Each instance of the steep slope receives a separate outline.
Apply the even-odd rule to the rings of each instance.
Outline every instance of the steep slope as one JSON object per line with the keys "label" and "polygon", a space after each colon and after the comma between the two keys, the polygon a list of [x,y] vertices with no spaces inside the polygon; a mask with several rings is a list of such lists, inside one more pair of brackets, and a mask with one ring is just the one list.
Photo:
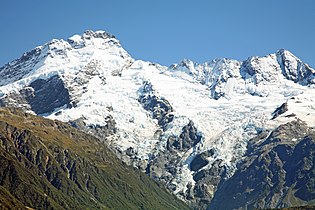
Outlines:
{"label": "steep slope", "polygon": [[121,163],[107,147],[96,138],[81,132],[62,122],[49,120],[34,116],[15,109],[6,109],[0,108],[0,168],[0,191],[1,195],[0,204],[1,208],[6,209],[19,208],[23,209],[27,207],[37,209],[155,209],[188,209],[185,205],[160,188],[145,175]]}
{"label": "steep slope", "polygon": [[75,35],[67,40],[54,40],[30,52],[1,68],[0,105],[19,107],[39,115],[66,122],[97,137],[110,147],[123,162],[138,168],[165,185],[167,189],[186,202],[204,209],[209,205],[221,182],[230,179],[240,167],[240,160],[248,155],[248,143],[262,132],[272,131],[280,125],[299,119],[305,122],[309,128],[315,126],[315,106],[313,96],[315,92],[314,70],[288,51],[284,50],[262,57],[250,57],[244,61],[239,61],[223,58],[200,64],[186,59],[169,67],[134,59],[122,48],[119,42],[114,36],[102,31],[87,31],[82,35]]}
{"label": "steep slope", "polygon": [[220,184],[211,204],[209,209],[256,209],[277,208],[310,204],[315,204],[315,188],[314,184],[315,178],[315,130],[308,128],[304,122],[297,120],[280,126],[271,132],[264,132],[250,141],[247,153],[240,163],[240,167],[238,169],[230,179]]}

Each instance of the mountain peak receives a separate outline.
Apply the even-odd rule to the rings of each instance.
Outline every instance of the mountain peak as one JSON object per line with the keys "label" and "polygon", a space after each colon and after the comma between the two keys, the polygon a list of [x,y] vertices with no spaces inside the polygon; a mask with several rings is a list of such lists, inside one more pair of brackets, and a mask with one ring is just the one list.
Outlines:
{"label": "mountain peak", "polygon": [[99,47],[103,45],[106,45],[106,43],[110,43],[111,45],[115,44],[114,45],[120,46],[119,42],[115,37],[115,36],[107,32],[103,31],[97,31],[87,30],[81,35],[76,34],[69,38],[68,38],[67,42],[74,48],[76,49],[84,47],[88,45],[94,45]]}
{"label": "mountain peak", "polygon": [[115,38],[115,36],[105,31],[99,30],[98,31],[86,30],[83,34],[82,36],[85,38],[91,38],[89,37],[98,38],[104,38],[102,39],[111,38]]}
{"label": "mountain peak", "polygon": [[286,49],[282,48],[280,50],[279,48],[276,52],[277,55],[288,54],[289,54],[296,57],[292,52]]}
{"label": "mountain peak", "polygon": [[45,47],[48,47],[48,50],[53,51],[57,50],[58,51],[67,50],[71,50],[71,48],[75,48],[76,49],[84,47],[90,45],[94,45],[99,47],[106,44],[106,43],[111,42],[117,45],[120,45],[118,40],[114,38],[116,37],[115,36],[107,32],[103,31],[98,31],[86,30],[82,35],[76,34],[67,39],[67,41],[66,41],[62,39],[53,39],[42,46],[38,47],[41,49],[45,49]]}
{"label": "mountain peak", "polygon": [[308,85],[315,84],[315,70],[310,67],[289,51],[284,49],[279,49],[275,54],[277,58],[277,61],[281,67],[282,73],[286,78],[302,85]]}
{"label": "mountain peak", "polygon": [[87,69],[91,69],[91,65],[96,71],[110,69],[115,69],[117,72],[122,70],[132,59],[128,53],[124,50],[117,39],[112,35],[104,31],[95,31],[87,30],[81,35],[76,34],[66,40],[60,39],[54,39],[22,55],[22,57],[11,62],[0,68],[0,79],[1,77],[0,86],[15,82],[22,79],[27,80],[19,83],[26,85],[33,81],[34,78],[48,79],[51,76],[58,74],[62,74],[65,72],[75,71],[75,72]]}

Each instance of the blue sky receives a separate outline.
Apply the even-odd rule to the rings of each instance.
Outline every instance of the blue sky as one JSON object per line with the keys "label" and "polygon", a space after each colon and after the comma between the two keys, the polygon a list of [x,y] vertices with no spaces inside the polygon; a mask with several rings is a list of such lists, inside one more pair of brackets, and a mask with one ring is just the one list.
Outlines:
{"label": "blue sky", "polygon": [[153,1],[147,0],[91,0],[87,1],[77,0],[56,0],[52,1],[34,0],[27,1],[23,0],[1,0],[0,5],[0,66],[20,56],[25,52],[54,38],[61,38],[66,39],[74,34],[82,34],[86,29],[99,30],[104,30],[113,34],[119,39],[125,49],[135,58],[159,63],[167,66],[186,58],[199,62],[209,61],[217,57],[223,57],[243,60],[252,55],[261,56],[272,53],[281,48],[287,49],[315,68],[315,0],[219,0],[157,0]]}

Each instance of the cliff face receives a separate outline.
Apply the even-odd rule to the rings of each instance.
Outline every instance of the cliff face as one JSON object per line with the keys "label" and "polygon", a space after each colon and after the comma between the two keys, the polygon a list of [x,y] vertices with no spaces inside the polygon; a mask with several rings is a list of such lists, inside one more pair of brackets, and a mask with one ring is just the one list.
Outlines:
{"label": "cliff face", "polygon": [[188,207],[160,188],[145,175],[122,163],[105,145],[95,138],[79,131],[64,123],[57,121],[53,121],[27,114],[15,109],[4,109],[0,108],[0,206],[5,209],[19,208],[24,209],[28,207],[36,209],[114,209],[184,209]]}

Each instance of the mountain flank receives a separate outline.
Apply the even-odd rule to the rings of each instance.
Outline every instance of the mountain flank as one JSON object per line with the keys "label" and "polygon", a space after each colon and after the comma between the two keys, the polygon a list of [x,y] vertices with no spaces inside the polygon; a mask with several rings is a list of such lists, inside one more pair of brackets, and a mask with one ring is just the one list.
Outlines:
{"label": "mountain flank", "polygon": [[1,209],[189,209],[186,205],[162,189],[146,175],[131,167],[124,164],[99,140],[92,136],[77,130],[67,124],[58,121],[54,121],[31,115],[20,110],[11,108],[0,108],[0,205]]}

